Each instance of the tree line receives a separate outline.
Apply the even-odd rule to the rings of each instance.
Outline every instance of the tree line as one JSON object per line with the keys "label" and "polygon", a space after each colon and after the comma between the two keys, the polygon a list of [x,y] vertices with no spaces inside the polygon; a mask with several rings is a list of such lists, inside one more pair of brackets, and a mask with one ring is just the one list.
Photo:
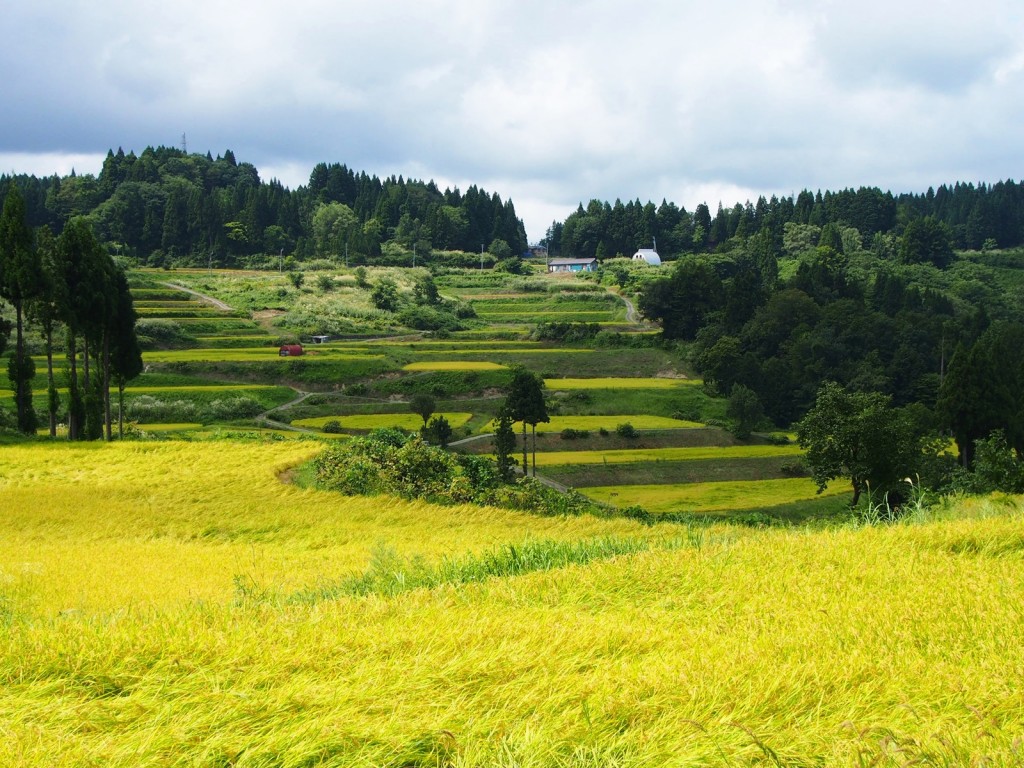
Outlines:
{"label": "tree line", "polygon": [[794,196],[760,196],[757,201],[725,207],[720,202],[714,214],[706,203],[698,204],[692,212],[664,199],[659,206],[652,203],[592,200],[584,207],[583,203],[563,222],[553,222],[543,241],[550,251],[565,256],[599,259],[632,255],[638,248],[656,245],[663,256],[673,258],[681,254],[713,252],[736,238],[745,238],[766,230],[780,249],[786,225],[835,226],[855,229],[864,246],[883,254],[915,221],[930,218],[947,227],[954,248],[973,250],[1015,247],[1024,244],[1024,185],[1008,179],[994,184],[955,183],[928,190],[925,194],[895,194],[872,187],[813,193],[807,189]]}
{"label": "tree line", "polygon": [[252,163],[238,162],[230,150],[216,157],[165,147],[148,147],[140,154],[109,151],[98,176],[72,173],[66,177],[0,176],[0,196],[16,185],[25,199],[27,220],[31,227],[47,226],[57,235],[74,216],[87,216],[98,238],[116,254],[131,256],[144,265],[260,266],[272,258],[291,256],[301,261],[324,258],[360,263],[398,263],[405,252],[417,250],[422,258],[432,250],[454,250],[478,254],[483,247],[503,258],[524,253],[527,245],[525,231],[512,202],[472,185],[464,193],[457,188],[441,191],[434,183],[396,177],[382,179],[349,169],[345,165],[320,163],[313,168],[308,185],[290,191],[275,179],[264,183]]}
{"label": "tree line", "polygon": [[[30,228],[26,205],[17,185],[8,186],[0,216],[0,296],[13,307],[14,324],[0,318],[0,354],[5,351],[10,334],[14,330],[14,349],[8,360],[7,372],[14,395],[17,429],[24,433],[35,434],[38,425],[33,403],[33,382],[37,370],[26,343],[26,327],[35,325],[44,340],[47,371],[47,407],[49,434],[55,436],[59,417],[66,416],[70,440],[112,438],[111,386],[117,386],[122,406],[125,385],[142,371],[142,358],[135,332],[136,316],[125,274],[95,236],[88,220],[81,216],[70,218],[56,238],[48,226]],[[54,355],[63,343],[67,364],[59,375],[68,392],[62,404]]]}

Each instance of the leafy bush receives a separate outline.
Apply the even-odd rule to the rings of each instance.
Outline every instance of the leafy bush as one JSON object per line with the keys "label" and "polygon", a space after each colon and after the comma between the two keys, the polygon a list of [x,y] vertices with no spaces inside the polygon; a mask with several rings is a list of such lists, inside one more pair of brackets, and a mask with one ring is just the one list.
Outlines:
{"label": "leafy bush", "polygon": [[453,331],[458,330],[462,327],[457,317],[445,308],[428,305],[415,305],[404,308],[399,314],[398,318],[402,325],[418,330],[441,331]]}
{"label": "leafy bush", "polygon": [[366,438],[358,438],[328,448],[314,459],[315,479],[319,487],[352,495],[392,494],[406,499],[421,498],[434,503],[445,504],[473,503],[496,506],[548,515],[609,514],[607,509],[574,490],[563,494],[530,478],[523,478],[511,484],[502,483],[496,463],[487,457],[455,454],[427,445],[420,437],[389,429],[372,431]]}
{"label": "leafy bush", "polygon": [[568,322],[544,322],[538,324],[530,337],[539,340],[547,340],[569,342],[575,342],[588,340],[594,338],[600,330],[600,326],[596,323]]}
{"label": "leafy bush", "polygon": [[571,428],[565,428],[560,434],[561,439],[566,440],[585,439],[590,436],[589,430],[578,430]]}
{"label": "leafy bush", "polygon": [[152,319],[141,319],[136,322],[135,328],[137,337],[143,350],[178,347],[195,342],[195,338],[187,333],[178,322],[167,319],[156,318]]}
{"label": "leafy bush", "polygon": [[330,434],[338,434],[342,432],[342,426],[339,420],[331,420],[322,425],[322,432]]}
{"label": "leafy bush", "polygon": [[985,494],[997,491],[1017,494],[1024,493],[1024,461],[1018,458],[1009,445],[1002,430],[992,432],[989,437],[975,442],[975,458],[973,470],[968,470],[961,467],[954,471],[949,489],[971,494]]}
{"label": "leafy bush", "polygon": [[635,429],[631,423],[625,422],[627,423],[618,424],[615,429],[617,435],[627,439],[634,439],[639,437],[639,432]]}

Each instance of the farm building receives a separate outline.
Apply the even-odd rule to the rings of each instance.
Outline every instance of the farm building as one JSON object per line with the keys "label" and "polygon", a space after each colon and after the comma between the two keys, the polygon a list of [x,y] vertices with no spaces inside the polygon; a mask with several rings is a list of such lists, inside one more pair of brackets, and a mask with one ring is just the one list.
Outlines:
{"label": "farm building", "polygon": [[642,261],[652,266],[660,266],[662,262],[658,253],[653,249],[640,249],[631,257],[635,261]]}
{"label": "farm building", "polygon": [[311,337],[314,344],[320,344],[327,343],[330,339],[329,335],[315,335]]}
{"label": "farm building", "polygon": [[548,269],[549,273],[562,272],[567,272],[596,271],[597,267],[597,261],[594,257],[587,259],[553,259],[548,262]]}
{"label": "farm building", "polygon": [[305,353],[301,344],[288,344],[286,345],[282,345],[279,350],[279,356],[300,356]]}

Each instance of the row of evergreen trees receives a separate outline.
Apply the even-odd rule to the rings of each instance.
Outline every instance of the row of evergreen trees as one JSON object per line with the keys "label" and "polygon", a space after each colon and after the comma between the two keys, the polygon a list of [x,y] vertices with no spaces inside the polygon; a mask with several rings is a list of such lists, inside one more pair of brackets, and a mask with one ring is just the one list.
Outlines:
{"label": "row of evergreen trees", "polygon": [[[100,240],[148,265],[190,261],[215,266],[239,265],[259,254],[294,254],[298,259],[350,257],[355,264],[380,258],[386,242],[412,250],[461,250],[475,253],[498,240],[514,254],[523,254],[527,245],[525,231],[512,203],[472,185],[464,194],[457,189],[441,192],[434,183],[391,177],[382,180],[337,164],[315,166],[308,185],[290,191],[277,181],[262,182],[254,165],[237,162],[230,149],[221,156],[190,154],[176,148],[150,147],[139,154],[109,151],[98,176],[72,174],[66,177],[0,176],[0,196],[16,184],[24,197],[30,227],[47,226],[57,234],[73,216],[88,216]],[[339,209],[345,226],[333,229],[328,238],[314,231],[318,211],[329,204]]]}
{"label": "row of evergreen trees", "polygon": [[62,410],[54,362],[55,345],[61,336],[66,343],[67,365],[65,375],[67,390],[66,411],[69,439],[112,439],[111,385],[116,383],[123,402],[124,385],[142,371],[142,359],[135,333],[136,318],[126,276],[94,235],[88,221],[81,216],[70,219],[56,238],[46,225],[34,230],[30,227],[25,203],[16,184],[8,187],[0,219],[0,296],[13,307],[14,324],[0,318],[0,353],[4,352],[13,329],[15,346],[8,360],[8,377],[13,388],[18,430],[33,435],[37,428],[32,382],[37,372],[26,342],[27,327],[34,325],[44,339],[47,362],[48,415],[50,435],[55,437],[58,417]]}
{"label": "row of evergreen trees", "polygon": [[767,229],[779,243],[786,223],[823,227],[829,224],[856,229],[866,247],[886,235],[900,236],[915,219],[931,218],[948,227],[955,248],[977,250],[987,247],[1010,248],[1024,244],[1024,185],[1009,180],[992,185],[961,183],[929,190],[924,194],[894,194],[872,187],[813,193],[805,190],[795,196],[766,198],[725,209],[720,202],[714,216],[703,202],[691,213],[671,202],[641,204],[639,200],[611,204],[592,199],[586,207],[582,205],[562,223],[556,222],[548,229],[546,243],[551,251],[565,256],[605,258],[618,254],[628,256],[640,247],[650,247],[656,241],[660,252],[673,257],[684,252],[710,252],[736,238],[745,238]]}

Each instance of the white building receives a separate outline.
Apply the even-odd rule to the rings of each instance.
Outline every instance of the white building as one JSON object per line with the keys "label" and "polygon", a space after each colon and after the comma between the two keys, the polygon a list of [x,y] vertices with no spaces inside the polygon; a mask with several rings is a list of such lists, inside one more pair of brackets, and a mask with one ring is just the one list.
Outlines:
{"label": "white building", "polygon": [[643,261],[652,266],[660,266],[662,262],[658,253],[653,249],[639,249],[631,258],[635,261]]}

